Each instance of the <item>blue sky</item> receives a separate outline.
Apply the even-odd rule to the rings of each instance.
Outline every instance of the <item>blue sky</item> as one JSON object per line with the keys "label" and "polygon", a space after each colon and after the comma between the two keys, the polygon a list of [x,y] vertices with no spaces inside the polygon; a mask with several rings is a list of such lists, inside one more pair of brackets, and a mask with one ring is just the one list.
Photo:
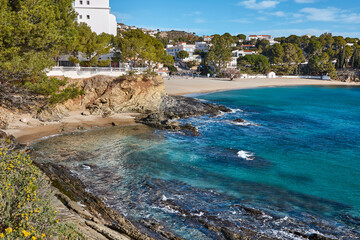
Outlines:
{"label": "blue sky", "polygon": [[112,13],[116,15],[119,23],[123,19],[124,24],[154,29],[169,30],[183,30],[197,33],[198,35],[219,33],[220,34],[227,32],[234,34],[270,34],[276,37],[283,36],[288,36],[292,34],[301,35],[308,34],[319,35],[325,32],[330,32],[336,35],[340,35],[352,37],[360,37],[360,0],[237,0],[185,0],[179,1],[157,0],[156,1],[146,0],[127,1],[123,0],[110,0],[110,4],[112,8]]}

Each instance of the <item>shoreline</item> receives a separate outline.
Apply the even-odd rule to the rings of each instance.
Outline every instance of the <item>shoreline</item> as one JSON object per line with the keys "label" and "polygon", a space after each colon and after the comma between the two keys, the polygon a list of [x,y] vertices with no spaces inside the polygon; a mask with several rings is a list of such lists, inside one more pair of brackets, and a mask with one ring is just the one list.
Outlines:
{"label": "shoreline", "polygon": [[166,80],[164,80],[166,91],[169,95],[183,95],[198,94],[200,95],[208,93],[247,89],[251,89],[267,87],[279,87],[302,86],[350,86],[359,86],[360,88],[360,83],[350,82],[331,81],[308,79],[279,78],[268,79],[268,78],[240,79],[236,79],[232,81],[225,79],[197,78],[173,78]]}
{"label": "shoreline", "polygon": [[[8,128],[5,132],[9,135],[13,135],[17,143],[30,145],[30,142],[37,141],[50,136],[80,131],[84,131],[106,127],[122,125],[135,125],[135,117],[140,114],[134,113],[124,113],[116,114],[106,118],[91,115],[87,116],[83,116],[81,111],[72,111],[59,122],[40,122],[39,120],[32,118],[30,114],[26,114],[14,116]],[[168,80],[164,80],[166,91],[168,95],[183,96],[190,95],[189,98],[193,94],[197,96],[214,92],[218,92],[235,90],[271,87],[302,86],[321,86],[360,87],[360,83],[348,83],[336,81],[328,81],[308,79],[275,78],[273,79],[262,78],[248,79],[236,79],[232,81],[225,79],[191,78],[172,78]]]}

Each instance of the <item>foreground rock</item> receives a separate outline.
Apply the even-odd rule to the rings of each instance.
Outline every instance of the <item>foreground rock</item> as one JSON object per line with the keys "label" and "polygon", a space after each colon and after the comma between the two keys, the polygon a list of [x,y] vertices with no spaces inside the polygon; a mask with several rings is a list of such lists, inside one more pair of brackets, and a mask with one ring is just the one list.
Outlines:
{"label": "foreground rock", "polygon": [[154,222],[143,224],[137,224],[130,221],[113,209],[107,206],[103,201],[87,191],[85,185],[65,167],[60,165],[49,163],[35,163],[50,179],[54,187],[58,189],[61,193],[57,194],[58,199],[67,207],[73,211],[85,221],[85,225],[99,233],[107,239],[124,239],[147,240],[151,240],[156,239],[161,240],[170,239],[179,240],[181,239],[165,229],[164,227],[159,224],[154,224]]}

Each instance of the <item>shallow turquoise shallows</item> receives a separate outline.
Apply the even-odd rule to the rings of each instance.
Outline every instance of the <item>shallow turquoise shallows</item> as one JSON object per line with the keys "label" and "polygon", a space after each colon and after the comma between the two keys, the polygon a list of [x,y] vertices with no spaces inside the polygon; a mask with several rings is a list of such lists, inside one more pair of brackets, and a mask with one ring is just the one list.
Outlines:
{"label": "shallow turquoise shallows", "polygon": [[[151,130],[145,127],[123,127],[58,136],[41,141],[34,146],[41,160],[57,162],[71,168],[88,186],[89,190],[106,199],[107,203],[134,221],[145,219],[155,219],[177,234],[187,239],[216,239],[213,233],[193,219],[188,219],[186,215],[201,216],[215,216],[222,221],[231,221],[237,226],[244,226],[283,239],[303,239],[291,233],[290,229],[308,234],[319,232],[330,237],[348,239],[359,238],[360,220],[360,88],[328,87],[282,87],[278,88],[265,88],[219,92],[195,96],[202,100],[225,105],[234,111],[216,117],[206,116],[182,120],[197,126],[202,135],[196,137],[185,134]],[[267,214],[269,220],[253,221],[239,209],[239,205],[260,209]],[[240,118],[247,121],[233,121]]]}

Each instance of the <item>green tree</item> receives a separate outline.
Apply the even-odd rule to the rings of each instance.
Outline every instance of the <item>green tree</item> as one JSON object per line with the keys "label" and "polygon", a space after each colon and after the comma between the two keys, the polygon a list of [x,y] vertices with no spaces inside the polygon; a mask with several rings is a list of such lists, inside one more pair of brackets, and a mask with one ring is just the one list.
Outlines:
{"label": "green tree", "polygon": [[208,60],[210,64],[214,67],[216,72],[219,73],[224,69],[226,68],[228,63],[230,62],[233,55],[232,54],[232,49],[233,39],[231,35],[227,33],[221,36],[216,34],[212,40],[212,44],[213,44],[210,49],[208,55]]}
{"label": "green tree", "polygon": [[266,49],[264,54],[267,56],[272,64],[279,64],[283,62],[283,58],[285,54],[283,46],[279,44],[274,44],[274,45],[269,47]]}
{"label": "green tree", "polygon": [[297,73],[296,71],[298,68],[299,64],[305,60],[304,55],[303,57],[303,52],[297,45],[289,43],[285,43],[284,45],[283,43],[284,52],[283,63],[284,71],[285,71],[289,74]]}
{"label": "green tree", "polygon": [[328,75],[333,78],[337,77],[336,76],[336,71],[335,67],[327,53],[326,54],[325,52],[320,55],[315,55],[311,58],[310,59],[308,65],[310,72],[310,74],[317,75]]}
{"label": "green tree", "polygon": [[44,0],[40,1],[36,0],[19,0],[15,1],[9,0],[0,0],[0,81],[18,81],[33,80],[45,75],[45,70],[55,64],[54,60],[58,54],[71,48],[71,43],[76,37],[76,32],[75,28],[76,22],[76,14],[73,9],[72,4],[72,0]]}
{"label": "green tree", "polygon": [[344,45],[340,50],[337,58],[336,67],[338,69],[343,69],[345,67],[346,63],[346,49]]}
{"label": "green tree", "polygon": [[158,40],[148,35],[137,29],[129,31],[115,37],[113,45],[117,51],[117,54],[115,55],[115,59],[120,59],[127,62],[131,62],[133,66],[137,66],[142,65],[142,66],[149,65],[155,65],[159,63],[163,63],[167,65],[173,65],[174,61],[173,57],[169,56],[164,49],[164,45]]}
{"label": "green tree", "polygon": [[237,35],[238,39],[242,40],[246,40],[246,35],[242,34],[239,34]]}
{"label": "green tree", "polygon": [[248,72],[251,73],[265,73],[269,71],[270,69],[270,63],[267,57],[263,55],[257,55],[253,54],[251,55],[247,55],[238,59],[238,65],[242,71]]}
{"label": "green tree", "polygon": [[188,58],[189,57],[189,53],[187,51],[181,50],[181,51],[177,53],[177,58],[182,59]]}
{"label": "green tree", "polygon": [[360,49],[358,48],[356,48],[353,53],[352,58],[351,56],[350,63],[351,67],[355,69],[359,69],[360,67]]}
{"label": "green tree", "polygon": [[102,66],[106,66],[110,65],[109,60],[99,60],[101,56],[109,53],[111,49],[112,36],[108,34],[103,33],[99,35],[92,31],[88,25],[84,23],[80,23],[76,28],[77,32],[77,36],[76,41],[73,46],[72,57],[68,59],[75,64],[79,62],[78,55],[80,54],[87,59],[80,64],[85,67]]}

